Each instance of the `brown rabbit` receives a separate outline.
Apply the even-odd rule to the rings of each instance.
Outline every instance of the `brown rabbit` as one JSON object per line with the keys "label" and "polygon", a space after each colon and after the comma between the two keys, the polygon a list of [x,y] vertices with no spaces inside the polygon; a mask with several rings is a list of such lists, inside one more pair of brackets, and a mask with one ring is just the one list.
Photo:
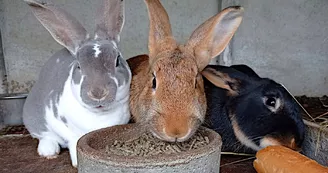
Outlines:
{"label": "brown rabbit", "polygon": [[133,75],[132,80],[130,94],[130,109],[133,117],[136,122],[146,123],[149,130],[158,138],[167,141],[185,141],[193,134],[204,120],[206,109],[206,100],[204,90],[203,81],[200,72],[207,66],[211,59],[217,56],[222,52],[229,42],[242,21],[243,7],[230,7],[225,9],[205,22],[195,30],[185,45],[178,45],[172,35],[171,28],[168,15],[159,0],[144,0],[148,8],[150,22],[149,41],[148,45],[149,51],[149,56],[145,55],[136,56],[128,60]]}

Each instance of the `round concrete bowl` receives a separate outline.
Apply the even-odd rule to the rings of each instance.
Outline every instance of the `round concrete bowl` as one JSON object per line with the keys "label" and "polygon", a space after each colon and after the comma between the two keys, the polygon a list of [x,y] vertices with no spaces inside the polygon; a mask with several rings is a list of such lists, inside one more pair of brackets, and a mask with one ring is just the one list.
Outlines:
{"label": "round concrete bowl", "polygon": [[130,157],[115,155],[110,155],[105,152],[106,145],[111,144],[116,140],[124,141],[138,138],[145,131],[136,124],[130,124],[126,125],[123,125],[97,130],[84,135],[78,142],[77,148],[78,160],[78,173],[122,173],[120,172],[128,173],[132,172],[135,173],[219,173],[221,150],[221,146],[222,144],[220,135],[209,129],[201,127],[209,139],[210,143],[202,148],[176,154],[159,155],[144,157],[130,156]]}
{"label": "round concrete bowl", "polygon": [[328,128],[322,129],[318,124],[305,120],[304,121],[304,122],[306,126],[305,136],[304,141],[302,146],[302,150],[304,154],[312,159],[325,166],[328,166]]}

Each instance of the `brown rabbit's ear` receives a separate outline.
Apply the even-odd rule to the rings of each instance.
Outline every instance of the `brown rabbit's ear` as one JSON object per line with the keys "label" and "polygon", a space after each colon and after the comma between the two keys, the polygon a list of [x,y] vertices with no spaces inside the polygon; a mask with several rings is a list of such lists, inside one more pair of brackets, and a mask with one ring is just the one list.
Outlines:
{"label": "brown rabbit's ear", "polygon": [[228,44],[231,39],[239,26],[242,20],[243,8],[238,6],[230,7],[225,9],[216,15],[209,19],[197,28],[193,33],[186,44],[186,48],[191,49],[194,53],[198,64],[199,72],[207,66],[211,59],[219,55],[225,48]]}
{"label": "brown rabbit's ear", "polygon": [[228,74],[217,71],[215,69],[207,67],[201,72],[204,77],[214,85],[220,88],[225,89],[227,90],[229,95],[233,96],[238,95],[238,81],[230,77]]}
{"label": "brown rabbit's ear", "polygon": [[149,24],[149,36],[148,47],[149,51],[150,61],[159,53],[162,51],[166,50],[170,50],[176,47],[176,42],[173,37],[172,34],[171,27],[168,15],[166,11],[162,5],[159,0],[145,0],[146,5],[147,5],[150,23]]}
{"label": "brown rabbit's ear", "polygon": [[86,31],[84,27],[72,16],[62,9],[50,4],[45,3],[34,0],[25,0],[26,3],[31,7],[33,12],[36,17],[49,32],[56,41],[68,49],[72,54],[76,54],[76,52],[80,45],[88,36]]}

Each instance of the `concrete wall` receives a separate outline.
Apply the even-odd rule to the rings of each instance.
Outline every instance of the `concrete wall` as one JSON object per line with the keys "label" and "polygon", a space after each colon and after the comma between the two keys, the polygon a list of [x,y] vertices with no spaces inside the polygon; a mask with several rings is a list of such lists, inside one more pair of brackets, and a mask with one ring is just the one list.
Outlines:
{"label": "concrete wall", "polygon": [[[287,86],[293,94],[298,95],[306,94],[310,96],[320,96],[328,93],[328,56],[328,37],[328,0],[315,0],[311,1],[303,0],[276,0],[272,1],[252,0],[222,0],[222,8],[232,5],[241,5],[245,7],[245,17],[230,46],[220,59],[220,63],[227,65],[244,63],[250,66],[263,77],[270,77]],[[8,76],[9,92],[26,92],[33,84],[43,64],[51,55],[62,47],[53,40],[50,35],[35,18],[26,4],[21,0],[0,0],[0,26],[5,59],[6,71]],[[219,10],[221,0],[206,0],[206,2],[197,0],[162,0],[163,4],[168,11],[173,25],[174,34],[180,42],[185,41],[196,27]],[[148,17],[143,0],[126,0],[126,22],[121,39],[121,46],[124,57],[128,58],[141,53],[147,53]],[[86,0],[52,0],[57,4],[72,13],[88,30],[93,31],[95,13],[99,0],[90,1]]]}
{"label": "concrete wall", "polygon": [[[5,63],[7,71],[9,87],[9,92],[26,92],[30,89],[37,77],[42,66],[51,55],[62,47],[54,41],[48,32],[42,26],[33,15],[28,6],[21,0],[0,0],[3,7],[3,19],[0,26],[2,34]],[[167,10],[171,19],[173,31],[178,41],[183,42],[187,39],[195,28],[205,20],[218,12],[220,8],[218,0],[206,0],[206,3],[198,0],[161,0]],[[121,47],[124,58],[128,58],[143,53],[147,53],[148,25],[148,15],[143,0],[126,0],[126,21],[123,32],[121,36]],[[100,0],[52,0],[57,4],[68,11],[76,17],[89,31],[93,31],[94,27],[94,17]]]}
{"label": "concrete wall", "polygon": [[[7,85],[6,76],[6,71],[4,63],[4,56],[2,42],[1,26],[0,28],[0,93],[7,93],[7,87],[6,83]],[[3,20],[3,5],[1,0],[0,2],[0,27],[1,25]]]}
{"label": "concrete wall", "polygon": [[328,0],[274,0],[270,1],[258,0],[222,0],[222,8],[232,5],[242,5],[245,9],[245,16],[242,24],[231,43],[230,52],[226,51],[224,56],[226,65],[244,63],[250,66],[263,77],[270,77],[284,84],[293,94],[298,95],[320,96],[328,93],[328,9]]}

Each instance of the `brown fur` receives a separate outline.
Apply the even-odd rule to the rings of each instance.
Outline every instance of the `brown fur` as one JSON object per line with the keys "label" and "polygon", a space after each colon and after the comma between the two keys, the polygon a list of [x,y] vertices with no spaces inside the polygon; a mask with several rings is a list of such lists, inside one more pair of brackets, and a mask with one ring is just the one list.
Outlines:
{"label": "brown fur", "polygon": [[[171,28],[168,16],[165,10],[159,0],[145,0],[148,8],[150,21],[149,44],[149,57],[146,55],[137,56],[128,60],[133,76],[131,84],[130,97],[130,109],[135,121],[144,123],[149,125],[149,129],[153,134],[161,139],[168,141],[182,141],[186,140],[196,131],[198,127],[204,120],[206,108],[206,103],[203,82],[200,72],[209,63],[210,59],[220,54],[228,43],[241,22],[242,8],[233,7],[227,9],[210,19],[198,28],[192,35],[186,45],[177,45],[171,33]],[[156,76],[156,90],[152,88],[154,76]]]}

